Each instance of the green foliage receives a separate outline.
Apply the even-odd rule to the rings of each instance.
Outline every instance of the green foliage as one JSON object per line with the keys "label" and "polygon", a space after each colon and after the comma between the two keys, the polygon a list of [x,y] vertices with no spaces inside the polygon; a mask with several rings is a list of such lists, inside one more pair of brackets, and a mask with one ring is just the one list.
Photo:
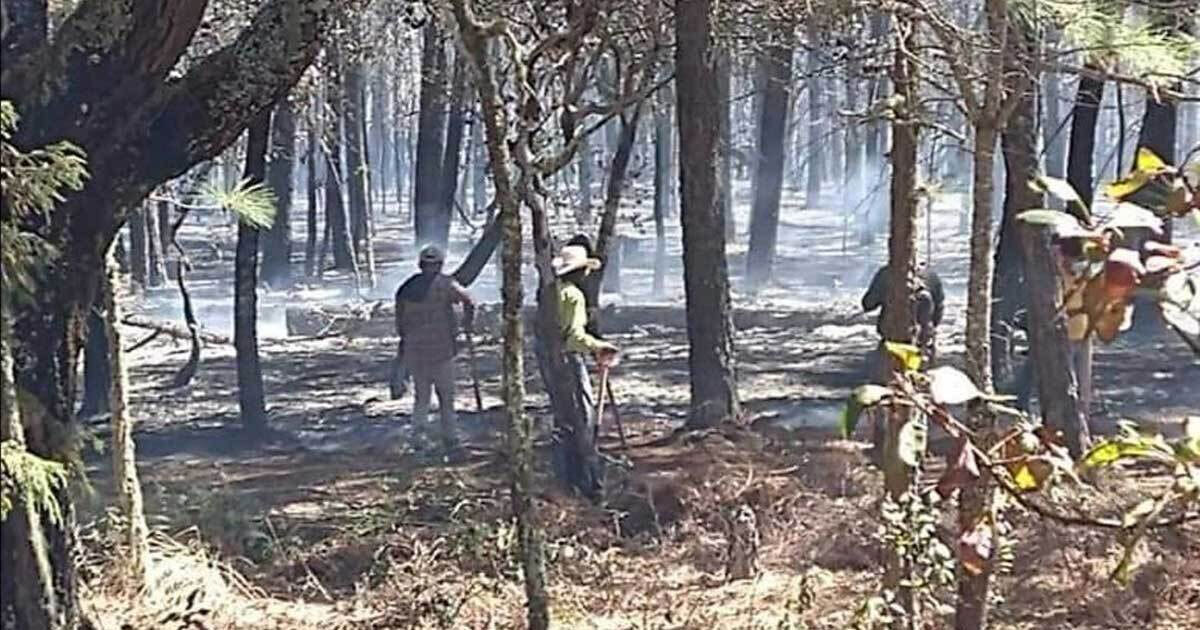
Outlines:
{"label": "green foliage", "polygon": [[850,437],[857,426],[858,420],[863,411],[876,405],[883,401],[891,392],[890,388],[872,384],[866,384],[855,389],[849,397],[839,423],[839,430],[843,437]]}
{"label": "green foliage", "polygon": [[13,507],[19,503],[31,507],[40,513],[48,515],[53,523],[61,523],[62,513],[55,494],[65,486],[67,479],[67,470],[63,464],[41,458],[27,451],[23,446],[12,440],[5,440],[0,445],[0,521],[6,520]]}
{"label": "green foliage", "polygon": [[0,239],[3,243],[0,253],[0,270],[5,291],[14,291],[18,296],[32,288],[31,261],[45,259],[54,252],[37,234],[19,229],[20,222],[34,215],[47,215],[63,198],[60,191],[81,189],[87,176],[85,158],[81,149],[67,142],[59,142],[43,148],[22,151],[10,142],[20,119],[10,101],[0,101],[0,190],[2,194],[3,212],[0,216]]}
{"label": "green foliage", "polygon": [[271,226],[275,213],[276,196],[271,189],[262,183],[251,183],[249,179],[242,179],[232,189],[224,190],[215,185],[206,185],[201,193],[210,200],[212,205],[226,208],[250,226],[260,229],[266,229]]}

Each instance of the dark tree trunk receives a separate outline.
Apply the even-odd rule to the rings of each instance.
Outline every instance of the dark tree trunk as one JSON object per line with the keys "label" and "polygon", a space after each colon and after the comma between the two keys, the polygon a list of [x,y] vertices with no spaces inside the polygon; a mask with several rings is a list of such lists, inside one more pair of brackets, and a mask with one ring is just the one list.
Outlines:
{"label": "dark tree trunk", "polygon": [[[267,427],[263,380],[258,348],[257,315],[258,254],[260,230],[245,221],[239,221],[235,263],[234,325],[240,419],[246,429],[255,433],[262,433]],[[266,155],[269,142],[271,117],[269,110],[250,126],[248,135],[245,177],[251,184],[264,182],[266,173]]]}
{"label": "dark tree trunk", "polygon": [[1104,83],[1088,76],[1081,76],[1071,117],[1071,126],[1067,167],[1067,180],[1076,190],[1085,204],[1090,207],[1093,199],[1093,158],[1099,110],[1103,95]]}
{"label": "dark tree trunk", "polygon": [[580,197],[580,211],[578,215],[581,223],[588,225],[593,221],[592,214],[594,175],[593,170],[595,159],[590,141],[586,135],[579,145],[578,158]]}
{"label": "dark tree trunk", "polygon": [[294,106],[289,99],[284,99],[277,105],[273,118],[271,134],[271,149],[268,167],[268,184],[276,198],[275,214],[271,227],[264,236],[261,281],[274,289],[286,289],[291,286],[292,278],[290,261],[292,252],[291,225],[293,190],[293,172],[295,168],[296,124]]}
{"label": "dark tree trunk", "polygon": [[1041,228],[1023,225],[1020,231],[1028,303],[1030,362],[1035,372],[1043,421],[1047,426],[1062,432],[1072,457],[1080,457],[1090,441],[1090,432],[1071,353],[1071,343],[1068,339],[1066,318],[1060,309],[1063,299],[1057,280],[1059,273],[1049,235]]}
{"label": "dark tree trunk", "polygon": [[320,154],[317,145],[316,116],[311,114],[308,119],[306,165],[306,230],[305,253],[305,276],[311,278],[317,276],[317,250],[319,242],[318,222],[317,167]]}
{"label": "dark tree trunk", "polygon": [[345,96],[341,80],[342,62],[339,47],[335,41],[328,46],[327,53],[328,75],[326,79],[328,115],[326,119],[325,162],[326,166],[325,189],[325,207],[329,238],[335,269],[347,270],[357,277],[358,268],[352,235],[351,216],[346,206],[342,188],[346,180],[342,164],[344,129],[343,112],[345,108]]}
{"label": "dark tree trunk", "polygon": [[[734,212],[733,170],[734,142],[732,113],[733,109],[732,78],[732,56],[728,50],[720,50],[718,61],[718,86],[723,126],[720,137],[719,160],[719,175],[721,212],[725,223],[724,229],[726,241],[732,243],[737,239],[737,224]],[[667,171],[671,167],[668,161]],[[673,156],[668,155],[668,160]]]}
{"label": "dark tree trunk", "polygon": [[7,59],[14,59],[35,49],[46,41],[48,26],[48,0],[3,0],[3,12],[5,20],[3,35],[0,39],[0,53]]}
{"label": "dark tree trunk", "polygon": [[[655,228],[655,252],[653,278],[653,294],[660,297],[665,291],[666,246],[665,220],[668,191],[671,186],[670,154],[672,150],[671,136],[673,133],[669,111],[669,95],[660,93],[654,116],[655,128],[654,142],[655,146],[654,175],[654,205],[653,212]],[[730,175],[727,146],[722,162],[723,175]]]}
{"label": "dark tree trunk", "polygon": [[[608,173],[603,214],[594,254],[606,263],[602,281],[607,291],[620,293],[621,289],[620,278],[621,255],[619,238],[615,234],[617,217],[624,188],[631,155],[636,142],[636,135],[641,115],[641,103],[633,107],[632,111],[620,117],[620,126],[617,145]],[[594,274],[588,288],[589,305],[599,304],[600,274]]]}
{"label": "dark tree trunk", "polygon": [[[471,164],[472,192],[472,203],[473,211],[476,216],[483,214],[487,208],[487,177],[488,163],[487,152],[483,137],[483,123],[477,119],[472,125],[472,143],[474,152],[474,158]],[[585,158],[581,158],[580,164],[581,168]],[[486,219],[491,222],[491,215]]]}
{"label": "dark tree trunk", "polygon": [[756,289],[770,281],[776,251],[780,204],[783,180],[784,150],[792,73],[792,58],[794,53],[790,30],[779,36],[783,39],[768,45],[759,60],[764,78],[764,91],[758,128],[759,166],[756,170],[755,196],[753,202],[746,275],[750,289]]}
{"label": "dark tree trunk", "polygon": [[[54,39],[22,55],[5,49],[0,98],[12,100],[23,121],[14,141],[18,146],[35,147],[66,139],[81,147],[87,155],[89,176],[82,190],[68,193],[49,218],[47,233],[57,254],[44,267],[31,298],[14,311],[19,381],[40,409],[29,421],[42,435],[29,434],[29,451],[56,460],[70,449],[60,438],[75,434],[76,371],[85,318],[98,288],[107,250],[134,206],[156,187],[226,150],[248,123],[288,91],[317,54],[319,40],[336,8],[335,3],[318,4],[296,12],[294,0],[265,0],[236,40],[188,65],[182,76],[167,81],[201,21],[206,2],[128,3],[78,2]],[[66,490],[55,494],[63,511],[62,520],[7,518],[3,524],[0,599],[17,627],[50,630],[76,629],[81,623],[74,558],[78,555],[72,497]],[[67,28],[71,25],[106,24],[115,20],[124,26],[119,29]],[[33,548],[45,548],[48,564],[34,562]],[[56,59],[54,64],[37,63],[33,55]],[[39,585],[47,585],[54,594],[47,599]]]}
{"label": "dark tree trunk", "polygon": [[[1016,217],[1021,212],[1042,206],[1044,200],[1030,188],[1030,183],[1039,173],[1037,157],[1037,94],[1033,76],[1027,70],[1027,66],[1012,62],[1008,68],[1009,86],[1013,98],[1019,99],[1001,135],[1002,155],[1005,165],[1005,180],[1002,216],[998,243],[996,250],[992,290],[991,367],[993,383],[1010,384],[1014,377],[1014,363],[1013,334],[1018,313],[1025,308],[1025,295],[1019,227]],[[1021,60],[1033,60],[1036,55],[1036,39],[1022,30]]]}
{"label": "dark tree trunk", "polygon": [[417,245],[437,242],[442,206],[442,175],[441,170],[444,157],[445,121],[445,76],[447,61],[441,33],[435,21],[431,21],[424,27],[421,68],[420,107],[416,150],[413,215]]}
{"label": "dark tree trunk", "polygon": [[390,184],[388,175],[391,162],[388,158],[391,149],[387,125],[387,121],[391,120],[389,106],[391,101],[388,97],[385,80],[387,67],[381,63],[375,65],[370,88],[371,96],[370,136],[371,140],[371,181],[378,195],[378,205],[381,209],[379,214],[386,212],[386,199]]}
{"label": "dark tree trunk", "polygon": [[677,37],[676,60],[677,108],[680,129],[681,170],[680,175],[681,216],[689,350],[691,407],[687,425],[691,428],[710,427],[739,418],[740,408],[736,385],[730,291],[724,237],[724,219],[720,197],[718,148],[723,121],[715,49],[712,39],[713,19],[711,0],[680,0],[676,7],[675,21]]}
{"label": "dark tree trunk", "polygon": [[1046,174],[1052,177],[1063,178],[1065,174],[1066,154],[1066,122],[1063,118],[1061,105],[1062,95],[1062,80],[1060,74],[1053,72],[1047,72],[1042,75],[1042,84],[1044,88],[1044,99],[1045,105],[1043,125],[1043,142],[1045,147],[1045,168]]}
{"label": "dark tree trunk", "polygon": [[157,223],[159,231],[159,246],[162,252],[162,260],[165,267],[171,258],[170,249],[170,245],[173,237],[172,230],[171,203],[167,201],[159,201],[157,204]]}
{"label": "dark tree trunk", "polygon": [[149,268],[149,249],[147,239],[146,213],[148,209],[143,205],[138,205],[130,214],[128,220],[128,227],[130,239],[129,256],[130,274],[133,281],[140,287],[144,288],[148,286]]}
{"label": "dark tree trunk", "polygon": [[459,266],[452,274],[455,280],[465,287],[471,285],[478,277],[500,243],[502,235],[502,225],[494,216],[484,229],[479,239]]}
{"label": "dark tree trunk", "polygon": [[164,248],[160,218],[163,214],[162,210],[164,206],[169,207],[169,203],[164,201],[156,202],[153,207],[148,200],[142,212],[144,213],[146,233],[146,245],[148,272],[146,286],[154,288],[162,287],[165,283],[166,274]]}
{"label": "dark tree trunk", "polygon": [[109,395],[110,372],[109,367],[109,348],[105,328],[104,319],[100,313],[92,308],[87,320],[87,335],[84,356],[84,388],[82,404],[78,416],[85,418],[90,416],[107,414],[110,408]]}
{"label": "dark tree trunk", "polygon": [[363,129],[365,121],[365,87],[363,61],[356,56],[345,64],[345,79],[343,84],[344,122],[346,148],[345,149],[347,172],[346,188],[348,194],[352,236],[355,251],[361,253],[368,234],[368,167]]}
{"label": "dark tree trunk", "polygon": [[467,113],[470,105],[466,98],[467,70],[462,60],[456,60],[454,69],[449,113],[446,124],[446,138],[441,169],[441,193],[440,210],[432,227],[432,235],[436,243],[445,248],[449,242],[449,235],[459,187],[459,175]]}

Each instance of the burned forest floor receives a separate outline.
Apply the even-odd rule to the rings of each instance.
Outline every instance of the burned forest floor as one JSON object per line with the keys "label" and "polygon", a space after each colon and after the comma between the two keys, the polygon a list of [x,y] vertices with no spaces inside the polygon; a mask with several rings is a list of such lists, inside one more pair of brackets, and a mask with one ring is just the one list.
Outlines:
{"label": "burned forest floor", "polygon": [[[264,292],[262,362],[272,434],[253,441],[239,427],[233,346],[209,342],[193,382],[172,389],[172,377],[187,359],[188,344],[163,334],[128,354],[139,468],[153,540],[150,583],[136,596],[114,575],[121,554],[107,453],[87,460],[93,493],[81,500],[88,602],[108,628],[165,628],[189,611],[211,629],[523,628],[523,594],[508,497],[497,329],[482,315],[474,369],[480,379],[483,409],[475,408],[467,352],[459,357],[457,406],[465,449],[449,459],[438,449],[433,425],[413,426],[410,397],[392,402],[386,380],[396,341],[387,334],[391,291],[416,265],[403,218],[385,214],[379,224],[380,288],[358,294],[337,274],[289,293]],[[627,247],[622,294],[606,295],[602,331],[624,351],[613,377],[614,398],[627,443],[617,439],[616,415],[605,416],[601,447],[611,458],[603,500],[594,504],[567,491],[550,473],[547,406],[533,359],[527,356],[528,411],[538,420],[536,502],[545,540],[552,615],[558,629],[851,628],[856,610],[880,588],[883,548],[876,536],[883,478],[865,455],[866,428],[851,440],[840,439],[834,427],[848,391],[868,379],[876,340],[873,319],[859,312],[856,300],[887,251],[882,239],[862,247],[838,214],[785,205],[776,283],[756,295],[735,294],[738,381],[746,412],[740,427],[702,434],[677,432],[687,415],[688,372],[676,219],[671,221],[667,291],[651,295],[653,240],[640,240],[636,205],[623,217],[622,230],[638,243]],[[1130,584],[1108,580],[1121,552],[1115,533],[1058,525],[1012,507],[1013,569],[997,578],[992,627],[1006,629],[1189,628],[1200,619],[1200,524],[1155,531],[1139,549]],[[1163,335],[1123,339],[1097,349],[1095,432],[1110,432],[1122,418],[1173,434],[1200,411],[1200,365],[1178,341]],[[943,209],[924,248],[950,288],[939,360],[961,366],[966,250],[956,211]],[[1113,471],[1047,499],[1060,510],[1117,516],[1163,479],[1145,471]],[[753,507],[761,534],[759,578],[726,583],[723,563],[730,512],[741,504]],[[229,334],[231,260],[218,253],[198,263],[195,288],[201,321],[217,334]],[[178,307],[169,288],[130,297],[126,309],[147,319],[179,322]],[[288,308],[332,320],[352,310],[363,324],[288,335]],[[473,290],[495,312],[495,272],[489,267]],[[191,224],[184,243],[201,253],[207,235],[225,226]],[[745,251],[734,245],[729,266],[737,284]],[[465,251],[471,234],[457,231],[451,264]],[[146,336],[147,329],[125,326],[127,346]],[[93,427],[97,439],[108,437],[102,422]],[[929,461],[931,483],[941,457]]]}

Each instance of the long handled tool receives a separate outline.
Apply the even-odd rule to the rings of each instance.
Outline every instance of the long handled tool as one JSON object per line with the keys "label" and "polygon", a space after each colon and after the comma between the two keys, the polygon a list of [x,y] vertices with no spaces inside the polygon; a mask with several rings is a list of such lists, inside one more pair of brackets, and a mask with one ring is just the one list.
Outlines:
{"label": "long handled tool", "polygon": [[469,330],[465,332],[466,343],[467,342],[471,376],[474,396],[478,412],[483,413],[483,407],[480,386],[478,377],[475,347],[472,333]]}
{"label": "long handled tool", "polygon": [[628,447],[619,411],[613,393],[611,382],[609,378],[610,367],[604,364],[600,368],[600,374],[599,393],[597,407],[597,432],[602,421],[606,398],[612,405],[613,412],[617,427],[622,450],[627,450]]}

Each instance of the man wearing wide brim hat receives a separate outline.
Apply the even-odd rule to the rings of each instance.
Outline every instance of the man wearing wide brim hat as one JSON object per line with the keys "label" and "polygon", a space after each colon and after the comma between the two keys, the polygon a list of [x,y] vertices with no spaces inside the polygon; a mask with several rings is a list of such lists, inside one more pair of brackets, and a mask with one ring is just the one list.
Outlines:
{"label": "man wearing wide brim hat", "polygon": [[[601,261],[590,256],[588,248],[582,245],[566,245],[550,263],[557,280],[558,311],[562,346],[568,368],[572,375],[572,395],[576,399],[569,404],[553,404],[556,410],[575,409],[584,414],[583,418],[566,419],[558,418],[556,424],[564,423],[568,426],[580,427],[594,435],[598,422],[596,401],[585,357],[591,354],[603,369],[615,363],[618,352],[616,346],[600,339],[588,332],[588,313],[583,284],[588,276],[602,267]],[[586,478],[572,481],[588,495],[599,493],[602,470],[596,457],[594,464],[586,466]],[[538,342],[537,352],[544,381],[555,374],[544,344]],[[547,381],[547,390],[553,399],[556,390]]]}
{"label": "man wearing wide brim hat", "polygon": [[420,271],[400,286],[395,295],[395,317],[396,331],[401,340],[400,350],[401,364],[412,376],[414,388],[413,424],[422,423],[426,420],[433,390],[437,392],[443,442],[448,449],[456,446],[454,401],[455,395],[455,379],[454,358],[457,353],[458,322],[453,306],[461,305],[463,312],[463,326],[469,332],[473,325],[475,307],[472,298],[462,286],[450,276],[442,273],[445,256],[440,248],[429,244],[420,251],[418,262]]}

